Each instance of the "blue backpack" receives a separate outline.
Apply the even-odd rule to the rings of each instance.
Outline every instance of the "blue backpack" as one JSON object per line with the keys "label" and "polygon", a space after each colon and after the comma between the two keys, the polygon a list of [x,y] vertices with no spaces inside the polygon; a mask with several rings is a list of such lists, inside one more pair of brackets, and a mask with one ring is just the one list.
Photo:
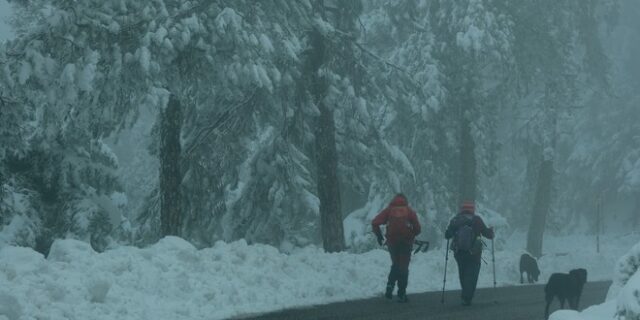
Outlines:
{"label": "blue backpack", "polygon": [[452,249],[455,251],[467,251],[473,253],[476,240],[476,236],[472,226],[473,222],[473,216],[466,214],[460,214],[453,219],[452,223],[456,228],[456,230],[453,238]]}

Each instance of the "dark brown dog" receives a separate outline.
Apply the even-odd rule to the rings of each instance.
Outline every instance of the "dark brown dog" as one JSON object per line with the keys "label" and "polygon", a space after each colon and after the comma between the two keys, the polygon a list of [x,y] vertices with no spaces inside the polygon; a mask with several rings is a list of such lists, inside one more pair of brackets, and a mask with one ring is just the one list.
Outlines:
{"label": "dark brown dog", "polygon": [[584,285],[587,280],[587,271],[583,268],[571,270],[568,274],[560,273],[555,273],[551,275],[548,282],[545,287],[545,296],[546,300],[545,315],[545,319],[548,319],[549,307],[554,297],[557,296],[561,304],[561,308],[564,308],[565,301],[568,300],[570,308],[576,310],[578,309],[580,298]]}
{"label": "dark brown dog", "polygon": [[520,282],[524,284],[523,277],[523,273],[527,272],[527,279],[530,284],[538,281],[538,279],[540,272],[536,259],[530,255],[525,253],[525,254],[521,255],[520,262]]}

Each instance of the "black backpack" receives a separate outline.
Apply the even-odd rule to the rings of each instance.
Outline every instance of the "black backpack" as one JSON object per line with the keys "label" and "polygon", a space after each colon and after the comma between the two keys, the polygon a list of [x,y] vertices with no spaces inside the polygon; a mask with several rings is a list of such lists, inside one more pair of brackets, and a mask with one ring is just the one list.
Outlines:
{"label": "black backpack", "polygon": [[460,214],[454,218],[451,222],[456,229],[453,239],[452,247],[454,251],[467,251],[473,254],[475,250],[476,237],[475,233],[473,229],[473,216],[465,214]]}

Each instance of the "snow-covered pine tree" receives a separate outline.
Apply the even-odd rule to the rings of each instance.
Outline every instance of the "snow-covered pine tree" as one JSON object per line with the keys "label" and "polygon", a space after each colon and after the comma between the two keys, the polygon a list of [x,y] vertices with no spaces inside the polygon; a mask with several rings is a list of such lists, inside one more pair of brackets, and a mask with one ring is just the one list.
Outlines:
{"label": "snow-covered pine tree", "polygon": [[373,6],[363,20],[365,27],[365,42],[370,45],[372,51],[382,59],[371,74],[378,84],[378,90],[384,97],[383,112],[384,116],[380,119],[381,128],[395,156],[394,167],[404,167],[409,174],[399,175],[396,184],[400,184],[419,214],[428,213],[427,234],[431,236],[433,241],[440,239],[437,226],[434,222],[440,216],[446,220],[446,209],[452,204],[451,197],[454,191],[451,185],[453,180],[447,168],[452,162],[451,148],[446,146],[452,142],[449,130],[443,130],[447,127],[442,106],[445,96],[440,63],[432,56],[435,39],[427,17],[428,12],[416,1],[388,1],[379,6]]}
{"label": "snow-covered pine tree", "polygon": [[[90,133],[102,139],[129,122],[133,122],[141,107],[155,108],[157,114],[166,107],[169,94],[174,94],[184,107],[186,125],[183,134],[187,148],[184,157],[184,185],[190,185],[191,167],[201,165],[203,158],[208,166],[219,166],[218,160],[225,157],[241,158],[246,150],[240,143],[236,148],[242,153],[220,152],[220,157],[212,157],[203,144],[219,138],[219,131],[228,130],[237,137],[244,138],[255,132],[251,122],[244,119],[259,115],[253,112],[264,105],[255,102],[271,94],[275,83],[281,80],[282,74],[276,68],[272,68],[274,48],[269,39],[262,31],[265,14],[259,7],[248,3],[237,3],[238,11],[219,3],[204,1],[160,1],[151,3],[131,1],[89,1],[71,6],[67,1],[54,1],[43,5],[51,8],[39,12],[33,7],[24,7],[22,11],[31,14],[48,14],[40,26],[24,28],[26,35],[19,38],[12,49],[22,52],[27,50],[19,45],[37,48],[50,66],[64,66],[64,85],[55,96],[39,92],[30,99],[53,99],[57,105],[56,114],[71,113],[75,125],[73,135],[82,143],[85,136]],[[187,202],[188,206],[182,211],[186,220],[191,221],[189,215],[193,202]],[[220,169],[230,175],[238,161]],[[158,210],[152,210],[147,221],[157,221]],[[271,31],[283,33],[283,26],[272,25]],[[220,121],[215,118],[228,112],[235,114]],[[196,179],[216,180],[208,173]],[[249,26],[253,31],[248,35],[243,26]],[[282,45],[280,49],[284,52],[292,48]],[[194,227],[194,233],[208,233]],[[56,87],[47,82],[42,87]],[[215,238],[215,234],[208,234],[207,239]],[[239,103],[242,108],[229,108]],[[202,188],[200,194],[212,189]],[[247,12],[244,18],[237,12]],[[151,200],[149,208],[156,208]],[[48,42],[36,41],[42,37]],[[193,156],[200,151],[201,158]],[[278,106],[274,101],[268,106]],[[280,8],[272,4],[269,8]],[[160,199],[153,195],[149,199]]]}
{"label": "snow-covered pine tree", "polygon": [[104,249],[96,242],[107,243],[104,231],[97,237],[92,232],[102,228],[95,228],[96,221],[108,220],[117,224],[121,217],[113,198],[119,187],[114,175],[117,160],[102,140],[119,124],[121,113],[117,112],[122,100],[109,94],[111,87],[120,85],[119,81],[112,81],[119,70],[118,64],[101,64],[101,53],[108,55],[106,48],[94,48],[95,44],[109,47],[110,41],[96,41],[96,37],[108,35],[110,31],[101,24],[99,35],[89,32],[90,18],[72,11],[64,2],[17,3],[16,10],[19,16],[28,16],[35,19],[23,20],[15,19],[19,32],[18,37],[3,47],[3,55],[7,58],[3,62],[3,87],[10,91],[13,99],[27,110],[32,110],[34,119],[32,124],[36,129],[26,140],[30,148],[19,161],[26,166],[20,176],[25,188],[31,190],[30,204],[39,210],[47,230],[39,230],[38,234],[43,252],[53,237],[71,236],[95,242],[96,249]]}
{"label": "snow-covered pine tree", "polygon": [[[524,190],[533,195],[530,228],[528,233],[527,250],[532,254],[538,256],[542,253],[542,241],[547,217],[553,205],[554,178],[558,159],[557,145],[559,138],[559,127],[567,127],[559,123],[562,115],[583,101],[580,88],[580,74],[585,71],[599,69],[601,73],[606,73],[606,61],[593,61],[602,55],[597,33],[591,33],[589,28],[584,28],[585,20],[589,24],[593,23],[595,3],[588,1],[573,1],[561,3],[549,1],[533,1],[524,5],[506,4],[502,10],[514,20],[513,30],[514,38],[513,49],[517,73],[516,81],[523,121],[523,134],[518,134],[525,140],[517,142],[526,147],[526,152],[529,165],[530,189]],[[578,53],[583,49],[586,54],[587,60],[581,60]]]}
{"label": "snow-covered pine tree", "polygon": [[183,185],[187,212],[186,228],[196,243],[206,245],[219,239],[232,240],[243,238],[250,242],[269,243],[284,248],[317,242],[317,200],[308,169],[309,157],[290,141],[297,140],[287,128],[295,115],[296,103],[294,98],[295,78],[298,77],[303,26],[310,9],[303,3],[266,2],[256,6],[250,3],[236,2],[223,9],[217,16],[218,23],[211,26],[217,36],[219,79],[210,83],[215,95],[200,104],[215,103],[220,105],[219,109],[199,109],[196,118],[187,116],[185,127],[187,131],[186,174]]}
{"label": "snow-covered pine tree", "polygon": [[[318,66],[322,79],[328,88],[323,101],[332,113],[335,124],[335,144],[340,155],[337,159],[339,186],[354,190],[360,199],[347,199],[343,202],[360,204],[370,190],[376,190],[376,195],[398,191],[392,186],[397,170],[391,169],[401,156],[392,154],[398,150],[385,143],[378,130],[384,116],[377,107],[380,95],[371,82],[357,83],[362,77],[356,72],[363,72],[371,62],[364,59],[366,55],[357,42],[359,36],[350,25],[338,27],[337,21],[353,20],[358,11],[344,10],[351,17],[338,17],[337,3],[322,3],[330,13],[325,18],[310,18],[321,3],[317,2],[315,9],[302,4],[285,6],[260,6],[261,10],[248,10],[240,5],[237,9],[243,11],[243,28],[253,30],[259,26],[250,24],[256,19],[250,14],[258,14],[265,26],[277,26],[260,29],[271,38],[285,38],[273,45],[277,58],[274,62],[281,75],[281,81],[275,82],[273,93],[263,91],[238,102],[236,106],[246,108],[260,102],[262,107],[271,113],[258,113],[249,127],[229,127],[235,135],[225,134],[211,140],[214,145],[224,149],[237,149],[239,145],[246,145],[247,149],[221,154],[218,163],[228,163],[230,167],[221,170],[222,180],[214,187],[220,204],[215,206],[224,215],[210,216],[211,228],[222,228],[208,234],[227,240],[244,238],[250,241],[268,242],[283,247],[319,242],[319,218],[318,180],[316,140],[320,111],[312,94],[313,87],[305,69],[313,66],[312,50],[303,51],[304,47],[311,48],[313,30],[320,31],[325,45],[325,64]],[[289,27],[283,33],[277,21],[288,15]],[[236,111],[217,115],[221,117],[237,117]],[[213,145],[201,144],[202,150],[209,150]],[[368,188],[374,182],[385,187]],[[292,20],[291,16],[302,17],[298,20]],[[244,155],[246,160],[234,157]],[[342,232],[337,232],[335,237],[339,238]],[[184,192],[190,197],[193,192]],[[335,226],[332,231],[340,231]]]}
{"label": "snow-covered pine tree", "polygon": [[454,147],[458,165],[450,174],[456,176],[457,203],[463,200],[481,200],[485,198],[483,193],[478,193],[481,181],[491,177],[495,172],[495,155],[498,149],[495,131],[497,126],[498,114],[509,96],[504,90],[509,81],[510,70],[513,63],[511,51],[512,34],[510,29],[511,21],[499,9],[500,3],[495,1],[472,1],[455,2],[437,1],[430,4],[427,9],[435,36],[434,57],[439,61],[442,71],[446,76],[443,82],[446,94],[443,108],[450,118],[448,131],[455,132],[454,137],[457,141]]}
{"label": "snow-covered pine tree", "polygon": [[[594,231],[597,227],[597,210],[599,205],[602,212],[620,222],[615,228],[632,228],[637,226],[639,209],[638,194],[638,169],[640,153],[638,153],[638,139],[633,137],[638,129],[638,119],[637,106],[638,102],[636,69],[628,67],[634,64],[633,57],[639,50],[635,40],[637,36],[626,32],[626,26],[637,26],[637,21],[631,17],[639,5],[632,2],[611,2],[607,1],[591,8],[595,12],[585,18],[595,19],[598,23],[590,22],[592,30],[587,36],[591,37],[590,48],[599,43],[604,53],[600,54],[580,55],[585,59],[590,56],[590,61],[600,56],[600,61],[595,63],[585,62],[582,72],[586,75],[581,77],[584,107],[572,112],[570,131],[580,133],[563,139],[562,160],[560,173],[567,192],[562,193],[560,198],[563,211],[568,212],[567,218],[587,226]],[[616,5],[620,6],[618,16],[620,23],[613,26],[605,25],[603,17],[612,11],[618,12]],[[627,43],[629,47],[619,47],[611,44],[620,42]],[[611,205],[617,205],[621,210],[611,210]],[[615,7],[608,8],[608,4]]]}
{"label": "snow-covered pine tree", "polygon": [[[307,38],[308,43],[321,42],[316,47],[325,46],[321,64],[312,56],[313,50],[306,58],[304,68],[321,70],[318,78],[311,77],[301,83],[299,94],[308,102],[302,105],[309,111],[300,112],[324,118],[319,106],[318,95],[314,95],[317,82],[322,83],[326,88],[320,101],[333,115],[337,153],[337,169],[340,201],[344,207],[354,210],[347,218],[345,234],[352,249],[360,250],[374,244],[368,226],[373,215],[382,209],[380,199],[387,201],[393,193],[410,190],[410,185],[403,182],[414,180],[413,168],[402,151],[392,143],[383,131],[389,120],[392,102],[389,96],[381,90],[388,82],[400,79],[396,74],[385,79],[373,75],[380,70],[379,65],[385,63],[384,59],[372,52],[365,42],[365,35],[358,22],[364,6],[358,2],[345,3],[326,1],[320,1],[315,4],[325,15],[318,14],[313,25],[315,33],[311,33]],[[302,130],[306,127],[324,126],[312,118],[296,124],[296,130]],[[312,147],[309,152],[317,158],[319,150]],[[407,74],[402,74],[402,83],[406,82]],[[314,169],[316,177],[323,173]],[[333,227],[331,231],[338,231],[339,227]],[[315,76],[313,72],[306,72],[307,75]],[[374,208],[369,202],[376,203]]]}
{"label": "snow-covered pine tree", "polygon": [[[397,81],[387,85],[387,91],[393,99],[392,117],[387,129],[415,169],[415,181],[409,181],[413,186],[408,193],[419,201],[418,207],[427,208],[433,213],[429,218],[436,221],[435,226],[445,224],[460,198],[474,198],[479,184],[495,173],[496,131],[498,113],[508,97],[500,94],[508,81],[507,76],[511,64],[509,19],[499,13],[494,2],[465,1],[461,3],[442,2],[390,1],[368,13],[367,21],[372,39],[388,39],[374,42],[386,45],[374,48],[378,54],[389,59],[391,66],[386,73],[401,73],[405,70],[412,70],[408,81]],[[484,199],[483,192],[477,199]],[[483,160],[476,164],[477,157]],[[462,177],[461,172],[466,172],[466,177]],[[430,233],[436,234],[439,228]]]}
{"label": "snow-covered pine tree", "polygon": [[[25,157],[29,148],[28,137],[34,130],[32,123],[35,115],[34,110],[19,103],[12,95],[11,91],[5,82],[0,82],[0,226],[4,234],[9,234],[5,240],[13,244],[27,246],[35,246],[35,240],[40,228],[40,218],[35,209],[31,206],[29,190],[25,189],[19,178],[20,174],[25,168],[20,159]],[[0,63],[3,68],[2,72],[4,77],[7,71],[7,58],[4,44],[0,44]]]}

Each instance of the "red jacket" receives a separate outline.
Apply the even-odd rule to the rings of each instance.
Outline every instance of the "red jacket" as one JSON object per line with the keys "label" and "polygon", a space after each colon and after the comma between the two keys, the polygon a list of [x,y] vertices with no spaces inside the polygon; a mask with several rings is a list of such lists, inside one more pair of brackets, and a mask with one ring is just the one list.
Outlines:
{"label": "red jacket", "polygon": [[381,225],[387,225],[386,234],[387,243],[392,245],[400,241],[404,242],[413,243],[414,239],[421,231],[421,227],[414,210],[408,206],[407,200],[401,196],[396,196],[387,207],[376,216],[372,222],[372,228],[376,236],[381,236]]}

